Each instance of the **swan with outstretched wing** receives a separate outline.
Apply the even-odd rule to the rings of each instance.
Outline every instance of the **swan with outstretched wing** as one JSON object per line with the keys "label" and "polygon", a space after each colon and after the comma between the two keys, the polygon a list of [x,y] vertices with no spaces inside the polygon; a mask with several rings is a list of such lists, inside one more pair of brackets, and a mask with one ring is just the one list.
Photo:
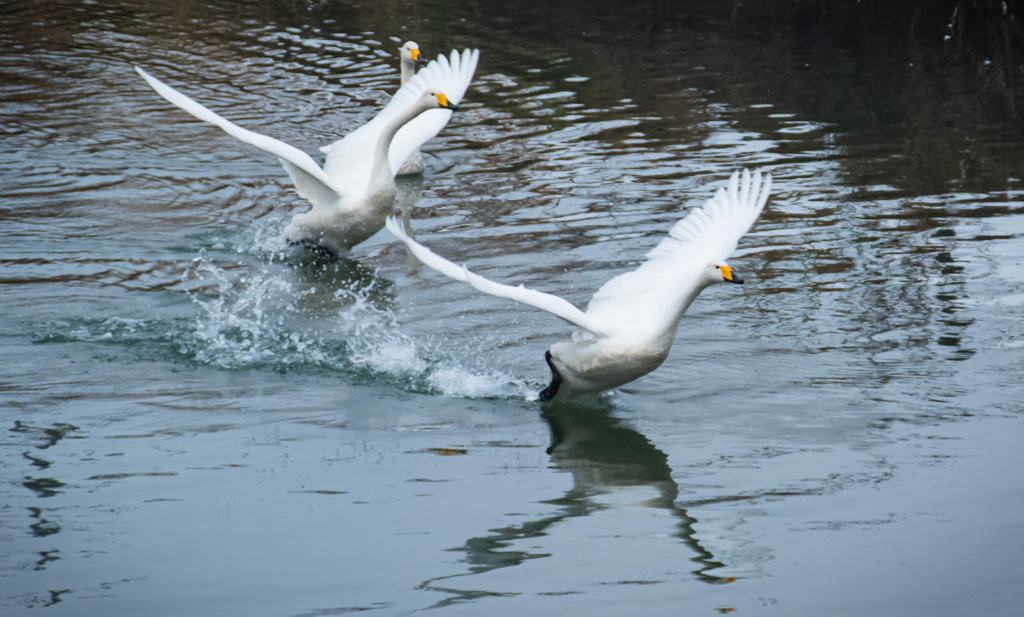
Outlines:
{"label": "swan with outstretched wing", "polygon": [[561,393],[602,391],[618,387],[652,371],[664,362],[674,341],[679,322],[690,305],[704,289],[717,284],[743,282],[725,261],[736,249],[740,238],[752,227],[768,201],[772,176],[743,170],[732,175],[726,187],[719,189],[713,197],[673,226],[668,235],[647,256],[647,260],[636,269],[612,278],[595,293],[586,310],[582,311],[560,297],[519,286],[511,286],[488,280],[440,256],[411,238],[397,219],[389,218],[386,226],[425,265],[453,279],[464,282],[485,293],[514,300],[554,314],[576,327],[571,341],[555,343],[545,354],[552,376],[551,384],[538,395],[541,400],[548,400]]}
{"label": "swan with outstretched wing", "polygon": [[137,67],[137,71],[159,95],[197,118],[215,125],[234,137],[278,157],[300,195],[312,204],[312,209],[294,216],[283,235],[289,243],[313,245],[334,253],[346,250],[367,239],[381,229],[394,204],[396,191],[394,177],[421,145],[434,136],[445,126],[465,94],[479,60],[478,50],[453,51],[449,57],[440,56],[414,75],[399,89],[385,108],[367,123],[330,145],[322,168],[308,154],[284,142],[238,126]]}

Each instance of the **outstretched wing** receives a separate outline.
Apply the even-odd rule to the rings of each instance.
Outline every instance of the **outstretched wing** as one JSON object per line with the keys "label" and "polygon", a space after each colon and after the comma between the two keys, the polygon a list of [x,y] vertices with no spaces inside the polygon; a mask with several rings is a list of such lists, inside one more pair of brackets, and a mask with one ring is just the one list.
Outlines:
{"label": "outstretched wing", "polygon": [[573,325],[588,331],[598,336],[603,336],[604,332],[596,322],[570,303],[560,297],[519,286],[515,287],[494,282],[471,272],[464,266],[460,266],[436,254],[407,235],[400,221],[394,217],[389,217],[386,224],[387,229],[406,245],[410,250],[422,263],[452,279],[468,283],[478,290],[491,295],[507,298],[549,312]]}
{"label": "outstretched wing", "polygon": [[[388,104],[373,119],[328,147],[324,168],[327,174],[347,184],[347,177],[354,176],[356,184],[369,176],[368,171],[358,171],[370,166],[373,149],[388,120],[416,103],[427,90],[437,90],[445,94],[450,103],[456,105],[460,103],[471,81],[479,60],[479,51],[466,49],[461,52],[452,51],[449,58],[442,55],[430,62],[397,91]],[[433,109],[424,112],[403,126],[393,139],[389,151],[389,161],[395,175],[404,162],[424,143],[436,135],[447,124],[453,112],[447,109]]]}
{"label": "outstretched wing", "polygon": [[[453,50],[449,59],[441,55],[422,69],[402,87],[382,113],[391,115],[406,109],[428,89],[441,90],[452,104],[459,105],[463,99],[477,67],[480,51],[465,49],[460,53]],[[395,174],[409,156],[443,129],[452,117],[452,111],[447,109],[435,109],[424,112],[401,128],[392,142],[389,152],[389,160]]]}
{"label": "outstretched wing", "polygon": [[216,125],[232,136],[278,157],[300,194],[315,205],[333,203],[339,199],[342,191],[308,154],[279,140],[245,129],[236,125],[183,94],[160,81],[139,67],[135,67],[136,72],[161,96],[171,103],[201,120]]}
{"label": "outstretched wing", "polygon": [[766,205],[771,186],[771,175],[762,178],[760,172],[751,173],[745,168],[742,173],[736,172],[731,176],[727,187],[721,189],[701,207],[694,210],[673,226],[667,237],[648,253],[648,259],[637,269],[620,275],[610,280],[596,292],[588,307],[586,314],[618,323],[625,321],[629,312],[634,320],[646,318],[636,313],[638,308],[650,319],[667,318],[682,296],[692,290],[708,263],[723,261],[735,251],[739,240],[751,227]]}
{"label": "outstretched wing", "polygon": [[751,227],[765,207],[770,193],[772,179],[769,173],[763,179],[759,171],[752,173],[745,168],[741,176],[740,172],[733,172],[727,187],[720,188],[713,197],[706,202],[703,207],[694,211],[673,226],[669,233],[670,237],[662,241],[649,255],[650,260],[670,258],[679,251],[695,251],[707,256],[709,261],[726,259],[735,251],[739,240]]}

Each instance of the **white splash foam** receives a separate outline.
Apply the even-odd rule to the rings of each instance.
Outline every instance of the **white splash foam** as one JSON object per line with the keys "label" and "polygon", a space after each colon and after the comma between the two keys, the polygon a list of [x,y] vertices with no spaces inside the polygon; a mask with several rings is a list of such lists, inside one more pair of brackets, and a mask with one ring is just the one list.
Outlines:
{"label": "white splash foam", "polygon": [[284,368],[305,364],[340,367],[339,359],[331,354],[329,347],[317,333],[301,332],[288,326],[296,314],[295,301],[316,289],[297,289],[288,279],[265,272],[245,272],[235,282],[229,272],[220,268],[202,252],[183,277],[186,283],[209,282],[216,284],[217,291],[211,298],[196,291],[191,293],[192,299],[201,309],[191,341],[186,340],[185,347],[201,363],[231,369],[265,366]]}
{"label": "white splash foam", "polygon": [[[456,359],[452,350],[437,351],[430,343],[415,340],[404,333],[388,303],[390,297],[374,277],[324,295],[312,281],[288,276],[289,266],[278,261],[242,271],[220,267],[203,252],[183,278],[194,302],[201,310],[191,337],[186,337],[183,351],[200,363],[227,369],[273,368],[279,370],[298,370],[307,365],[361,373],[371,373],[413,391],[469,398],[523,397],[534,388],[498,370],[487,370],[481,353],[468,353]],[[338,308],[324,312],[303,307],[306,300],[330,303],[336,303]]]}
{"label": "white splash foam", "polygon": [[[468,369],[459,362],[435,350],[431,345],[416,341],[404,333],[391,310],[381,310],[361,296],[356,302],[341,311],[338,318],[344,326],[350,361],[355,365],[368,370],[400,378],[412,389],[465,398],[489,398],[516,397],[531,389],[526,385],[505,374],[495,371],[476,372]],[[483,364],[476,355],[468,355],[463,360],[478,365]]]}
{"label": "white splash foam", "polygon": [[468,371],[463,366],[453,365],[440,365],[433,368],[428,376],[428,382],[433,390],[448,396],[456,396],[466,398],[490,398],[521,397],[532,390],[524,383],[515,380],[509,376],[501,373],[491,372],[481,374]]}

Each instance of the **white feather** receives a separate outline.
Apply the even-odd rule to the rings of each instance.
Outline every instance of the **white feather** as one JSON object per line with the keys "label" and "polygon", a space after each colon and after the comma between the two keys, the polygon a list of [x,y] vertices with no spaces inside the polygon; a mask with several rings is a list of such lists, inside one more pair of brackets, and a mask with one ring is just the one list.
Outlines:
{"label": "white feather", "polygon": [[389,217],[385,227],[407,246],[416,258],[429,267],[452,279],[468,283],[478,290],[491,295],[507,298],[548,312],[574,325],[592,332],[599,336],[603,334],[601,328],[576,307],[560,297],[519,286],[511,286],[497,283],[471,272],[464,266],[460,266],[436,254],[407,235],[400,221],[394,217]]}
{"label": "white feather", "polygon": [[723,262],[735,251],[739,240],[752,226],[767,202],[771,186],[771,175],[766,176],[763,181],[760,173],[743,170],[741,184],[739,172],[732,175],[726,188],[722,188],[700,208],[695,209],[671,228],[667,237],[647,254],[647,260],[636,269],[611,279],[595,292],[586,312],[603,323],[616,323],[620,329],[648,328],[650,323],[668,323],[679,306],[695,288],[707,263]]}
{"label": "white feather", "polygon": [[278,157],[282,164],[293,180],[300,195],[313,203],[329,203],[340,198],[344,191],[336,180],[328,176],[308,154],[290,145],[275,139],[238,126],[162,82],[139,67],[135,67],[136,72],[159,94],[168,101],[199,119],[217,126],[233,137]]}
{"label": "white feather", "polygon": [[[329,147],[323,168],[330,177],[340,179],[347,184],[351,183],[354,191],[366,190],[372,158],[368,156],[388,120],[410,106],[427,90],[439,90],[445,94],[451,104],[458,105],[462,100],[479,62],[479,50],[466,50],[462,52],[452,51],[450,59],[442,55],[422,69],[398,90],[386,107],[371,120]],[[393,172],[397,174],[403,163],[424,143],[438,134],[451,118],[453,112],[444,108],[424,112],[401,128],[389,147],[389,159]]]}

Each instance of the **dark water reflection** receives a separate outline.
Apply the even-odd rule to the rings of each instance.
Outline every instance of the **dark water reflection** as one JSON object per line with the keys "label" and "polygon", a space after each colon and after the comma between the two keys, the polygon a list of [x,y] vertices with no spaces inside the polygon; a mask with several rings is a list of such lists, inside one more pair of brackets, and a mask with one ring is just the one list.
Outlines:
{"label": "dark water reflection", "polygon": [[[643,435],[602,409],[590,405],[562,404],[546,409],[542,416],[551,431],[551,444],[547,449],[554,470],[571,474],[572,486],[564,495],[541,502],[557,507],[554,512],[540,519],[491,530],[488,536],[470,538],[463,546],[449,550],[464,553],[468,572],[425,581],[421,589],[441,592],[449,596],[431,608],[437,608],[490,596],[503,596],[501,592],[463,588],[458,584],[465,578],[470,586],[473,578],[496,569],[520,566],[527,560],[550,558],[551,552],[517,550],[510,548],[531,542],[543,543],[545,536],[557,533],[553,528],[570,522],[573,518],[590,516],[614,507],[616,503],[602,503],[601,497],[617,491],[641,488],[652,489],[653,496],[646,495],[635,506],[665,510],[675,521],[676,530],[673,534],[685,547],[675,559],[680,563],[694,561],[696,567],[689,573],[698,579],[713,584],[735,582],[735,576],[715,576],[713,570],[727,566],[701,545],[694,526],[697,521],[676,504],[680,493],[667,457]],[[659,581],[637,581],[638,585]],[[733,564],[740,569],[750,564]],[[641,498],[639,490],[634,498]]]}
{"label": "dark water reflection", "polygon": [[587,503],[594,495],[622,488],[645,486],[655,489],[657,496],[644,501],[643,506],[664,509],[676,520],[677,530],[675,534],[695,556],[689,558],[699,566],[691,573],[708,583],[725,583],[735,581],[734,577],[722,577],[711,574],[715,569],[727,567],[701,544],[694,526],[697,521],[678,505],[680,491],[668,462],[668,456],[651,443],[649,439],[620,420],[587,406],[579,407],[566,405],[544,411],[544,417],[552,432],[552,443],[548,450],[556,469],[572,473],[573,486],[559,502],[565,503],[567,509],[577,516],[587,513]]}
{"label": "dark water reflection", "polygon": [[[1019,436],[1024,249],[1021,6],[1013,2],[557,2],[150,2],[8,2],[0,12],[0,348],[0,468],[1,612],[73,614],[408,614],[421,611],[617,615],[642,605],[652,613],[1012,615],[1020,603]],[[558,293],[582,305],[605,280],[636,265],[670,225],[739,166],[762,167],[775,176],[774,198],[733,259],[749,283],[741,290],[710,290],[695,304],[664,367],[620,391],[574,406],[542,409],[524,399],[546,382],[543,349],[569,333],[558,320],[480,295],[422,269],[382,233],[339,260],[286,250],[279,241],[280,228],[304,205],[275,161],[168,106],[130,68],[140,64],[238,123],[312,152],[369,118],[396,87],[395,47],[414,38],[432,55],[465,45],[482,49],[480,67],[459,115],[425,150],[427,172],[400,185],[408,226],[431,248],[496,279]]]}

